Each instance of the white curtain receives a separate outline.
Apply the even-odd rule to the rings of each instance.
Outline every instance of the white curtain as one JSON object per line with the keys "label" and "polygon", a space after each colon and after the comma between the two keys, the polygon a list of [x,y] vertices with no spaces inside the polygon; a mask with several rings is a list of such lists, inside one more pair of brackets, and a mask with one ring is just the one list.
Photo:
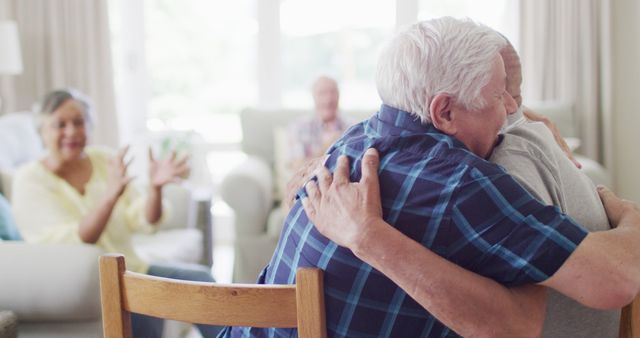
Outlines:
{"label": "white curtain", "polygon": [[74,87],[91,97],[97,122],[92,134],[93,143],[117,147],[118,143],[118,125],[115,104],[107,0],[0,0],[3,18],[17,21],[21,43],[24,68],[23,74],[3,79],[0,89],[6,106],[4,111],[23,110],[30,109],[33,103],[41,99],[45,94],[54,89],[69,87]]}
{"label": "white curtain", "polygon": [[523,94],[526,100],[557,100],[573,103],[581,145],[580,152],[603,163],[609,168],[611,164],[610,128],[611,118],[611,70],[610,53],[611,49],[610,6],[609,0],[520,0],[520,53],[522,58],[524,79]]}

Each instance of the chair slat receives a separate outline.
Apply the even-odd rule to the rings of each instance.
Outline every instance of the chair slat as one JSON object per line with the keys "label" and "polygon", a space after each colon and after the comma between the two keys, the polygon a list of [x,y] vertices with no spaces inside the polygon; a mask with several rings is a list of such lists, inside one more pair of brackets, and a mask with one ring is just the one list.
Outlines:
{"label": "chair slat", "polygon": [[296,287],[289,285],[228,285],[198,282],[182,281],[128,272],[124,274],[124,289],[126,290],[124,306],[128,311],[175,320],[201,324],[289,328],[296,327]]}
{"label": "chair slat", "polygon": [[322,338],[326,337],[326,325],[323,282],[323,275],[321,270],[309,268],[299,268],[296,274],[297,291],[298,323],[298,337],[303,338],[319,337]]}
{"label": "chair slat", "polygon": [[629,304],[622,309],[620,322],[619,337],[622,338],[640,338],[640,296],[636,296],[632,303]]}
{"label": "chair slat", "polygon": [[100,275],[101,305],[103,322],[104,338],[128,338],[132,336],[130,316],[123,307],[122,300],[123,299],[120,286],[121,285],[120,278],[125,271],[125,265],[124,256],[111,254],[107,254],[100,257],[99,271]]}

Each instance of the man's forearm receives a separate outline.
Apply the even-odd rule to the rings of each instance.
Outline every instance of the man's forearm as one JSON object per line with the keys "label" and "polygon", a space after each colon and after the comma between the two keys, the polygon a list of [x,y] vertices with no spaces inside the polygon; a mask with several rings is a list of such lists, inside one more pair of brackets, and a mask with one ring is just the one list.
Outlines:
{"label": "man's forearm", "polygon": [[640,220],[629,219],[622,221],[618,228],[606,231],[590,233],[554,275],[541,284],[551,287],[589,307],[604,309],[610,309],[619,308],[631,302],[640,288],[640,245],[640,228],[636,225],[626,226],[625,222],[640,222]]}
{"label": "man's forearm", "polygon": [[353,250],[358,257],[384,274],[397,284],[415,300],[445,325],[464,337],[536,337],[540,335],[544,319],[545,303],[545,288],[538,286],[528,286],[510,289],[503,286],[494,281],[464,269],[435,254],[418,243],[412,240],[381,220],[382,223],[369,227],[365,240]]}

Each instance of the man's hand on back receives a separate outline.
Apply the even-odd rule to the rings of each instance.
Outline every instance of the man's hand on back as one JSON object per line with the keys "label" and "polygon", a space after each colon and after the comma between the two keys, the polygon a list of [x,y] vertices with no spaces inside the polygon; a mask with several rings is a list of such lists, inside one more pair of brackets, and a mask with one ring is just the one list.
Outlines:
{"label": "man's hand on back", "polygon": [[[617,196],[607,188],[603,186],[598,186],[597,189],[604,207],[611,226],[616,227],[626,224],[632,226],[636,226],[640,225],[640,210],[637,204],[627,200],[622,199]],[[631,217],[636,219],[636,221],[628,222],[621,222],[621,220],[626,217]]]}
{"label": "man's hand on back", "polygon": [[379,184],[377,172],[379,164],[379,157],[377,151],[371,147],[364,155],[362,162],[362,176],[360,182],[349,182],[349,159],[345,156],[341,156],[338,160],[336,169],[333,177],[324,166],[318,174],[318,183],[311,181],[307,183],[305,187],[307,191],[308,197],[303,199],[303,206],[309,218],[323,235],[340,245],[347,247],[355,252],[366,241],[367,233],[373,230],[374,226],[383,223]]}
{"label": "man's hand on back", "polygon": [[287,183],[284,194],[283,206],[286,208],[285,213],[289,211],[295,202],[295,198],[298,190],[308,181],[309,181],[316,171],[323,167],[326,156],[321,156],[306,160],[299,165],[296,171],[292,176]]}

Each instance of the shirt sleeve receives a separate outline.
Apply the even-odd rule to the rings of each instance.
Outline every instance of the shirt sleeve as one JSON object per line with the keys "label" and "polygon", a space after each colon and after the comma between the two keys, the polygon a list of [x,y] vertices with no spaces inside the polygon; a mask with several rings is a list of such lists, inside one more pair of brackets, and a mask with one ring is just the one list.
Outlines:
{"label": "shirt sleeve", "polygon": [[508,286],[515,286],[543,281],[553,275],[587,235],[587,231],[568,216],[560,212],[556,207],[546,206],[537,200],[517,183],[511,176],[497,169],[488,176],[476,168],[469,170],[468,177],[458,189],[455,203],[452,208],[451,238],[456,238],[455,242],[449,247],[452,260],[471,270]]}

